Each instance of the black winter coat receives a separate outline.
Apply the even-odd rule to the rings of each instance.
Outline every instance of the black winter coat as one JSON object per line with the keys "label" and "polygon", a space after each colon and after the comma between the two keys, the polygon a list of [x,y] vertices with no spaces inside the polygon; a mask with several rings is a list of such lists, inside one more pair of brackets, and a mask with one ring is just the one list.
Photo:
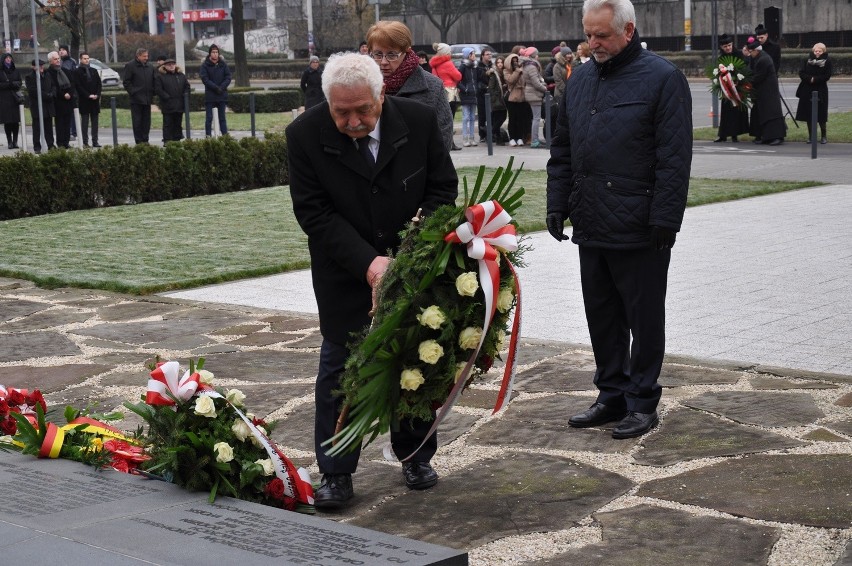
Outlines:
{"label": "black winter coat", "polygon": [[[45,72],[51,79],[55,91],[54,104],[56,115],[60,116],[73,114],[73,110],[76,105],[77,97],[76,89],[73,80],[73,76],[69,76],[61,67],[55,68],[51,66]],[[69,98],[65,97],[69,94]]]}
{"label": "black winter coat", "polygon": [[20,91],[22,84],[22,79],[20,73],[16,68],[13,61],[10,68],[0,67],[0,123],[8,124],[15,123],[20,123],[20,117],[19,104],[15,94]]}
{"label": "black winter coat", "polygon": [[768,140],[786,137],[786,127],[782,110],[778,79],[770,56],[760,51],[758,56],[751,58],[753,97],[753,103],[750,122],[750,134],[756,137]]}
{"label": "black winter coat", "polygon": [[[52,81],[48,72],[46,70],[41,76],[40,85],[41,83],[42,105],[45,117],[55,117],[54,99],[56,92]],[[25,79],[31,114],[34,117],[38,115],[38,94],[36,82],[37,71],[27,75]]]}
{"label": "black winter coat", "polygon": [[135,59],[125,65],[122,75],[124,88],[130,94],[130,103],[149,105],[153,104],[154,84],[154,67],[146,62],[144,64]]}
{"label": "black winter coat", "polygon": [[291,123],[286,129],[291,193],[295,217],[308,237],[313,285],[319,309],[320,327],[323,338],[344,346],[351,338],[350,334],[370,323],[368,312],[371,307],[371,291],[366,279],[367,268],[375,258],[400,245],[399,233],[421,207],[426,215],[441,205],[453,203],[457,195],[458,178],[440,132],[435,112],[425,105],[399,97],[385,96],[380,123],[380,143],[376,165],[371,169],[350,137],[338,131],[331,117],[327,101],[313,108]]}
{"label": "black winter coat", "polygon": [[200,78],[205,87],[205,103],[211,103],[226,102],[228,97],[227,93],[227,89],[231,82],[232,78],[232,74],[226,62],[220,57],[215,64],[210,60],[208,55],[201,65],[199,72]]}
{"label": "black winter coat", "polygon": [[160,104],[160,108],[163,113],[183,113],[185,109],[185,95],[192,90],[185,74],[181,72],[179,67],[175,66],[175,73],[166,72],[165,65],[160,67],[155,77],[155,92],[159,99]]}
{"label": "black winter coat", "polygon": [[832,65],[827,53],[823,53],[818,59],[811,53],[810,57],[804,61],[799,73],[801,82],[796,91],[796,95],[799,99],[795,120],[809,122],[811,118],[811,98],[813,92],[819,92],[818,115],[818,123],[827,123],[828,111],[828,92],[827,83],[830,79],[832,74]]}
{"label": "black winter coat", "polygon": [[[736,107],[731,104],[727,99],[722,99],[720,106],[720,117],[718,131],[719,136],[725,138],[732,136],[737,136],[748,133],[749,129],[749,113],[747,108],[743,105]],[[745,56],[735,50],[730,54],[722,54],[719,58],[731,56],[736,57],[745,61]]]}
{"label": "black winter coat", "polygon": [[636,249],[649,246],[651,225],[679,231],[686,204],[692,157],[692,104],[689,86],[684,75],[670,62],[640,46],[637,32],[634,37],[623,51],[604,64],[592,63],[575,68],[565,87],[568,103],[559,114],[547,169],[547,212],[567,215],[573,224],[573,243],[611,249]]}
{"label": "black winter coat", "polygon": [[475,105],[477,102],[477,93],[479,89],[479,74],[477,68],[473,64],[462,63],[459,69],[461,74],[461,78],[457,86],[460,98],[461,105]]}
{"label": "black winter coat", "polygon": [[322,68],[313,69],[310,66],[304,70],[301,76],[300,87],[305,96],[305,101],[304,105],[306,110],[321,103],[325,98],[322,88]]}
{"label": "black winter coat", "polygon": [[[97,70],[86,65],[79,65],[73,74],[74,82],[78,98],[78,107],[81,114],[96,114],[100,112],[102,88],[100,76]],[[97,99],[91,99],[90,95],[96,95]]]}

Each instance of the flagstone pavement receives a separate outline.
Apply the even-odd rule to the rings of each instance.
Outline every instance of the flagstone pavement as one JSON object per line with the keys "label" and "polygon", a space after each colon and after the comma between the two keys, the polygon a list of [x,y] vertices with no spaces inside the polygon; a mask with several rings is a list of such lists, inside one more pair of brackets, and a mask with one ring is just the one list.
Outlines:
{"label": "flagstone pavement", "polygon": [[[505,412],[492,416],[499,367],[466,392],[439,432],[440,448],[433,462],[442,477],[435,488],[421,492],[407,491],[397,465],[382,459],[382,438],[366,449],[354,479],[356,496],[349,509],[322,517],[469,551],[471,564],[600,565],[620,563],[667,565],[695,564],[852,565],[852,376],[676,356],[668,356],[660,380],[665,389],[661,406],[661,426],[641,439],[615,441],[608,428],[570,429],[566,416],[584,409],[594,400],[592,355],[587,346],[539,339],[523,339],[513,401]],[[197,302],[167,297],[140,297],[78,289],[45,290],[21,280],[0,279],[0,384],[42,388],[50,405],[93,406],[104,412],[140,398],[148,376],[144,364],[155,356],[182,360],[203,355],[220,384],[244,390],[250,411],[281,422],[273,437],[296,462],[317,473],[312,451],[313,388],[320,338],[315,316],[251,307]],[[130,415],[118,425],[132,431],[139,423]]]}

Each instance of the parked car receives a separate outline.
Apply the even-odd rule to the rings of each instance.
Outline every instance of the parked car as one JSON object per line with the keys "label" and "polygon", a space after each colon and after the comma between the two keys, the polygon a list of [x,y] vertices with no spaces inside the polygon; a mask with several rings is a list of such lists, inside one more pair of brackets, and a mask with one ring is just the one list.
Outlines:
{"label": "parked car", "polygon": [[483,50],[489,50],[495,55],[499,53],[494,48],[487,44],[464,44],[454,44],[450,46],[452,59],[462,59],[462,52],[465,47],[472,47],[477,58],[479,58]]}
{"label": "parked car", "polygon": [[122,81],[118,72],[117,72],[107,65],[99,60],[94,58],[90,58],[90,65],[93,69],[97,70],[100,76],[103,87],[111,87],[120,86]]}

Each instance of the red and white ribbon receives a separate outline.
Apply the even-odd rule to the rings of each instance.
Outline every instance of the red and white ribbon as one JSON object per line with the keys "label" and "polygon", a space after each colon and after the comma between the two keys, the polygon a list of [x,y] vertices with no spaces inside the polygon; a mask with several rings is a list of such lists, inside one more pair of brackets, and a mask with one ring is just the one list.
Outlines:
{"label": "red and white ribbon", "polygon": [[178,361],[170,361],[161,364],[151,372],[147,387],[146,398],[146,403],[152,405],[174,405],[175,401],[170,396],[185,401],[190,399],[200,387],[200,375],[196,372],[191,374],[187,371],[180,377],[180,367]]}
{"label": "red and white ribbon", "polygon": [[719,64],[719,72],[718,79],[723,95],[736,107],[743,103],[743,101],[738,92],[730,72],[726,66],[722,64]]}

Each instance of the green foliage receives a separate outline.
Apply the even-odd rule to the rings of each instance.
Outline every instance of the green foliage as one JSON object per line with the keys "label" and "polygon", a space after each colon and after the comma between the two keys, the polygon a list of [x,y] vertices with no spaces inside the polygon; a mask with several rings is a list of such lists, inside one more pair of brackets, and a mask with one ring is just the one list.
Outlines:
{"label": "green foliage", "polygon": [[287,183],[286,140],[283,135],[271,134],[267,140],[248,138],[238,141],[228,136],[171,143],[162,148],[147,144],[110,146],[97,151],[53,150],[39,156],[22,152],[0,160],[0,220],[68,211],[149,202],[156,202],[184,197],[224,193]]}

